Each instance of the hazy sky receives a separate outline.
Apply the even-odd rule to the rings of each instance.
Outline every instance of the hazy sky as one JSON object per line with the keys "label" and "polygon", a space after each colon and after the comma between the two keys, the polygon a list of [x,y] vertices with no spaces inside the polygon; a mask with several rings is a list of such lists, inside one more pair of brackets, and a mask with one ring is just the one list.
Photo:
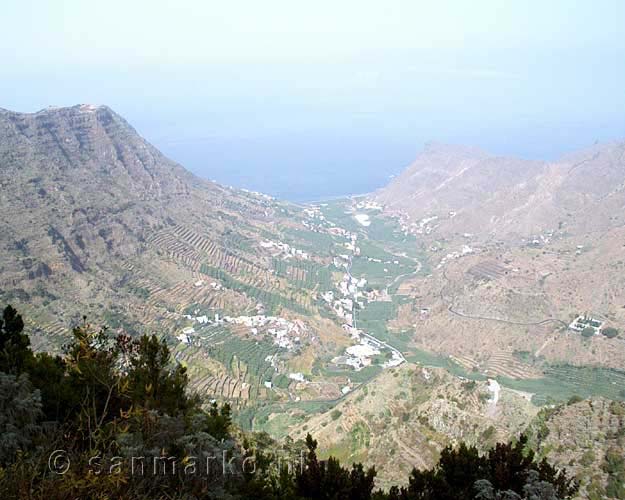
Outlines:
{"label": "hazy sky", "polygon": [[429,140],[477,145],[501,154],[553,158],[566,151],[604,140],[625,137],[625,1],[610,1],[401,1],[185,1],[127,0],[123,1],[2,0],[0,40],[0,107],[31,112],[50,105],[68,105],[85,102],[108,104],[166,153],[198,173],[221,181],[298,199],[370,190],[384,183],[390,174],[400,171]]}

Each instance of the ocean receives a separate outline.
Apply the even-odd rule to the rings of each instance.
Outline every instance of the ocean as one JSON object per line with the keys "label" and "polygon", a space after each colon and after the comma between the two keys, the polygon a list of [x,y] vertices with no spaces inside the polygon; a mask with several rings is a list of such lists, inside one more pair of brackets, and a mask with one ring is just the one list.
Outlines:
{"label": "ocean", "polygon": [[314,201],[342,196],[368,193],[386,185],[393,175],[397,174],[410,164],[422,146],[416,143],[401,142],[390,138],[341,135],[309,136],[302,134],[287,135],[253,138],[233,138],[213,137],[189,139],[175,142],[166,141],[154,143],[165,154],[199,176],[227,185],[262,192],[281,199],[297,202]]}

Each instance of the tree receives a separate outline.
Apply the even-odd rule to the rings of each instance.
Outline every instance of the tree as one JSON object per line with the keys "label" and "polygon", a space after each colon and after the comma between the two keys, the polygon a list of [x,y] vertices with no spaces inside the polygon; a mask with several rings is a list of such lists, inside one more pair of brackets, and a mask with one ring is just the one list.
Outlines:
{"label": "tree", "polygon": [[72,330],[73,340],[65,349],[66,353],[64,360],[66,368],[66,374],[61,383],[68,385],[74,393],[78,395],[78,400],[73,412],[67,417],[75,419],[76,437],[91,449],[113,441],[117,418],[131,408],[131,401],[127,393],[127,382],[120,376],[119,367],[120,354],[126,348],[126,344],[110,337],[106,328],[95,329],[83,319],[83,324]]}
{"label": "tree", "polygon": [[[500,444],[482,456],[474,446],[447,447],[441,453],[437,465],[430,470],[413,470],[406,487],[394,487],[387,493],[373,491],[376,470],[357,463],[345,468],[335,457],[320,461],[317,456],[317,441],[307,434],[305,443],[307,451],[303,466],[294,470],[275,460],[276,443],[265,435],[247,436],[241,444],[241,432],[234,432],[230,405],[213,403],[206,412],[201,409],[198,397],[187,394],[187,377],[185,369],[173,362],[167,344],[154,336],[144,336],[136,340],[124,335],[111,337],[105,328],[94,329],[86,321],[72,331],[72,338],[63,356],[32,354],[22,320],[14,309],[6,308],[0,326],[0,343],[3,363],[15,373],[0,373],[0,498],[153,498],[162,496],[204,498],[242,498],[312,500],[464,500],[478,498],[485,500],[552,500],[568,498],[578,486],[545,461],[536,462],[524,436],[514,443]],[[118,474],[93,474],[88,465],[95,452],[105,460],[115,456],[144,456],[148,461],[170,456],[182,468],[189,457],[215,458],[224,449],[233,458],[258,457],[259,472],[224,477],[220,470],[196,477],[177,474],[135,475],[123,470]],[[42,466],[59,443],[68,452],[72,467],[64,478],[51,477]],[[606,455],[605,470],[609,475],[608,491],[622,494],[624,462],[616,452]],[[296,444],[291,441],[279,449],[290,457],[295,455]],[[41,418],[54,421],[55,425],[46,427],[46,434],[39,433]],[[18,360],[6,356],[9,352],[17,355]],[[250,446],[248,439],[255,440],[255,446]]]}
{"label": "tree", "polygon": [[40,391],[44,421],[64,422],[75,415],[80,403],[80,394],[76,387],[71,384],[67,376],[67,366],[64,359],[60,356],[53,356],[47,353],[37,353],[28,362],[26,369],[31,381],[32,385]]}
{"label": "tree", "polygon": [[567,498],[577,491],[577,484],[567,478],[566,474],[555,469],[544,460],[538,463],[534,462],[534,453],[527,449],[527,438],[522,435],[516,443],[498,444],[484,456],[480,456],[477,449],[462,444],[456,448],[448,447],[442,451],[438,464],[432,469],[423,471],[412,470],[408,487],[400,491],[400,500],[473,500],[478,493],[483,500],[502,500],[520,498],[525,493],[524,489],[530,477],[530,471],[536,471],[539,481],[549,483],[560,498]]}
{"label": "tree", "polygon": [[476,481],[474,485],[474,489],[476,493],[475,500],[559,500],[554,487],[549,483],[545,481],[541,481],[538,472],[534,470],[528,471],[526,482],[523,488],[523,495],[511,490],[496,490],[488,480],[484,479]]}
{"label": "tree", "polygon": [[172,416],[185,413],[195,405],[196,401],[186,395],[186,389],[188,381],[185,367],[178,364],[172,367],[170,351],[164,340],[160,341],[155,335],[150,336],[142,336],[135,345],[129,357],[129,368],[128,373],[129,389],[133,403],[148,409],[157,410]]}
{"label": "tree", "polygon": [[27,335],[23,333],[24,323],[22,318],[12,306],[9,305],[4,309],[2,318],[0,321],[0,372],[17,374],[22,372],[25,364],[32,355],[30,348],[30,341]]}
{"label": "tree", "polygon": [[582,330],[581,335],[585,338],[589,338],[594,336],[595,334],[595,329],[591,327],[586,327]]}
{"label": "tree", "polygon": [[303,470],[298,471],[295,478],[296,488],[297,493],[302,497],[309,498],[320,498],[321,468],[316,455],[317,441],[313,439],[311,435],[307,434],[305,442],[307,450],[307,453]]}
{"label": "tree", "polygon": [[616,328],[612,327],[606,327],[601,330],[601,333],[608,338],[614,338],[618,336],[619,332]]}
{"label": "tree", "polygon": [[372,493],[376,472],[373,467],[365,471],[363,464],[353,464],[351,471],[341,466],[340,462],[334,456],[323,462],[318,461],[316,453],[317,442],[309,433],[306,438],[306,446],[308,450],[304,468],[296,473],[295,482],[295,492],[298,498],[328,500],[332,499],[343,500],[370,500]]}
{"label": "tree", "polygon": [[232,424],[231,413],[231,406],[226,402],[220,409],[215,401],[213,402],[205,419],[204,430],[209,434],[219,441],[226,439],[229,435],[230,428]]}
{"label": "tree", "polygon": [[366,500],[370,498],[373,487],[376,474],[375,468],[369,468],[366,472],[361,464],[353,464],[349,479],[350,484],[349,491],[349,498],[355,500]]}

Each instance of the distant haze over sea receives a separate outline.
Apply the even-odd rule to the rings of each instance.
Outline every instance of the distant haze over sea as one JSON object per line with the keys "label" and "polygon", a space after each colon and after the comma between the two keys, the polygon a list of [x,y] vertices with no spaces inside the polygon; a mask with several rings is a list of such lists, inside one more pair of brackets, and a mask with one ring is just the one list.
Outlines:
{"label": "distant haze over sea", "polygon": [[459,54],[451,50],[382,51],[333,63],[235,64],[140,66],[130,72],[121,67],[57,71],[52,80],[45,70],[12,76],[18,66],[8,68],[8,77],[0,79],[1,107],[19,111],[36,111],[49,105],[70,106],[79,103],[106,104],[129,121],[139,133],[173,159],[200,176],[225,184],[260,191],[294,202],[368,192],[386,185],[391,174],[397,174],[410,164],[428,141],[479,147],[492,154],[553,161],[564,153],[602,142],[625,138],[625,65],[612,63],[623,60],[624,49],[598,51],[591,48],[532,52],[502,50]]}
{"label": "distant haze over sea", "polygon": [[403,143],[387,138],[371,138],[353,137],[293,135],[262,138],[210,138],[157,144],[163,152],[196,174],[223,184],[262,192],[283,199],[297,202],[314,201],[340,196],[368,193],[386,185],[392,176],[398,173],[411,162],[422,145]]}
{"label": "distant haze over sea", "polygon": [[4,2],[1,57],[0,107],[22,112],[81,103],[105,104],[125,118],[149,141],[179,163],[203,177],[293,200],[308,200],[371,191],[386,184],[389,176],[408,167],[427,141],[474,146],[497,155],[549,160],[583,147],[625,137],[625,43],[622,22],[625,17],[625,2],[614,0],[578,2],[565,1],[487,2],[372,2],[168,2],[161,8],[146,0],[97,2],[64,1]]}
{"label": "distant haze over sea", "polygon": [[[358,135],[356,129],[341,131],[337,130],[287,133],[255,137],[251,134],[244,137],[226,136],[199,137],[192,134],[189,139],[171,140],[167,137],[155,138],[149,132],[144,135],[168,156],[199,176],[226,185],[262,192],[281,199],[297,202],[317,201],[337,197],[369,193],[385,186],[393,176],[397,175],[410,165],[429,140],[436,140],[436,135],[428,136],[426,130],[414,135],[407,131],[398,131],[394,137],[377,134],[367,130]],[[492,154],[530,159],[554,160],[571,151],[587,147],[599,140],[603,142],[624,138],[615,133],[618,126],[602,128],[596,138],[596,130],[590,126],[555,130],[549,127],[535,129],[522,135],[513,129],[490,133],[488,137],[469,134],[451,135],[438,142],[479,147]]]}

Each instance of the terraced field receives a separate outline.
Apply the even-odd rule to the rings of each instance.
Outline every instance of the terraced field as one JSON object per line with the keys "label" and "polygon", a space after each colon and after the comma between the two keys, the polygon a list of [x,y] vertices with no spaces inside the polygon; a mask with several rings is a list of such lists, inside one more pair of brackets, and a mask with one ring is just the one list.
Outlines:
{"label": "terraced field", "polygon": [[251,285],[237,279],[222,269],[213,267],[203,263],[199,272],[216,279],[226,288],[240,293],[252,300],[263,305],[267,313],[271,315],[277,314],[283,307],[295,312],[306,315],[311,313],[312,309],[311,301],[309,295],[305,293],[300,293],[296,290],[290,290],[286,292],[288,295],[274,291],[275,290],[280,290],[280,287],[272,287],[270,279],[266,278],[265,284]]}
{"label": "terraced field", "polygon": [[543,375],[540,370],[527,364],[523,363],[516,358],[512,350],[502,350],[496,352],[489,358],[487,362],[482,364],[466,355],[450,356],[453,361],[468,371],[478,369],[483,373],[493,377],[505,377],[513,379],[524,379],[539,378]]}
{"label": "terraced field", "polygon": [[[189,228],[180,225],[153,233],[148,239],[148,244],[166,254],[166,255],[194,271],[198,271],[201,265],[205,263],[228,271],[247,275],[261,279],[265,272],[263,267],[242,256],[240,252],[235,253],[212,240],[195,232]],[[243,236],[228,233],[228,241],[244,241]]]}
{"label": "terraced field", "polygon": [[314,262],[308,261],[285,260],[274,258],[272,261],[272,267],[278,276],[282,277],[293,283],[299,288],[304,288],[312,291],[329,290],[333,288],[332,277],[332,271],[329,266],[322,266]]}
{"label": "terraced field", "polygon": [[198,342],[187,346],[178,346],[175,357],[188,366],[193,382],[194,389],[205,396],[233,400],[240,404],[268,397],[270,389],[265,388],[265,382],[271,382],[276,376],[276,370],[268,359],[278,354],[278,347],[263,340],[250,340],[242,338],[229,328],[218,326],[203,328],[193,336]]}

